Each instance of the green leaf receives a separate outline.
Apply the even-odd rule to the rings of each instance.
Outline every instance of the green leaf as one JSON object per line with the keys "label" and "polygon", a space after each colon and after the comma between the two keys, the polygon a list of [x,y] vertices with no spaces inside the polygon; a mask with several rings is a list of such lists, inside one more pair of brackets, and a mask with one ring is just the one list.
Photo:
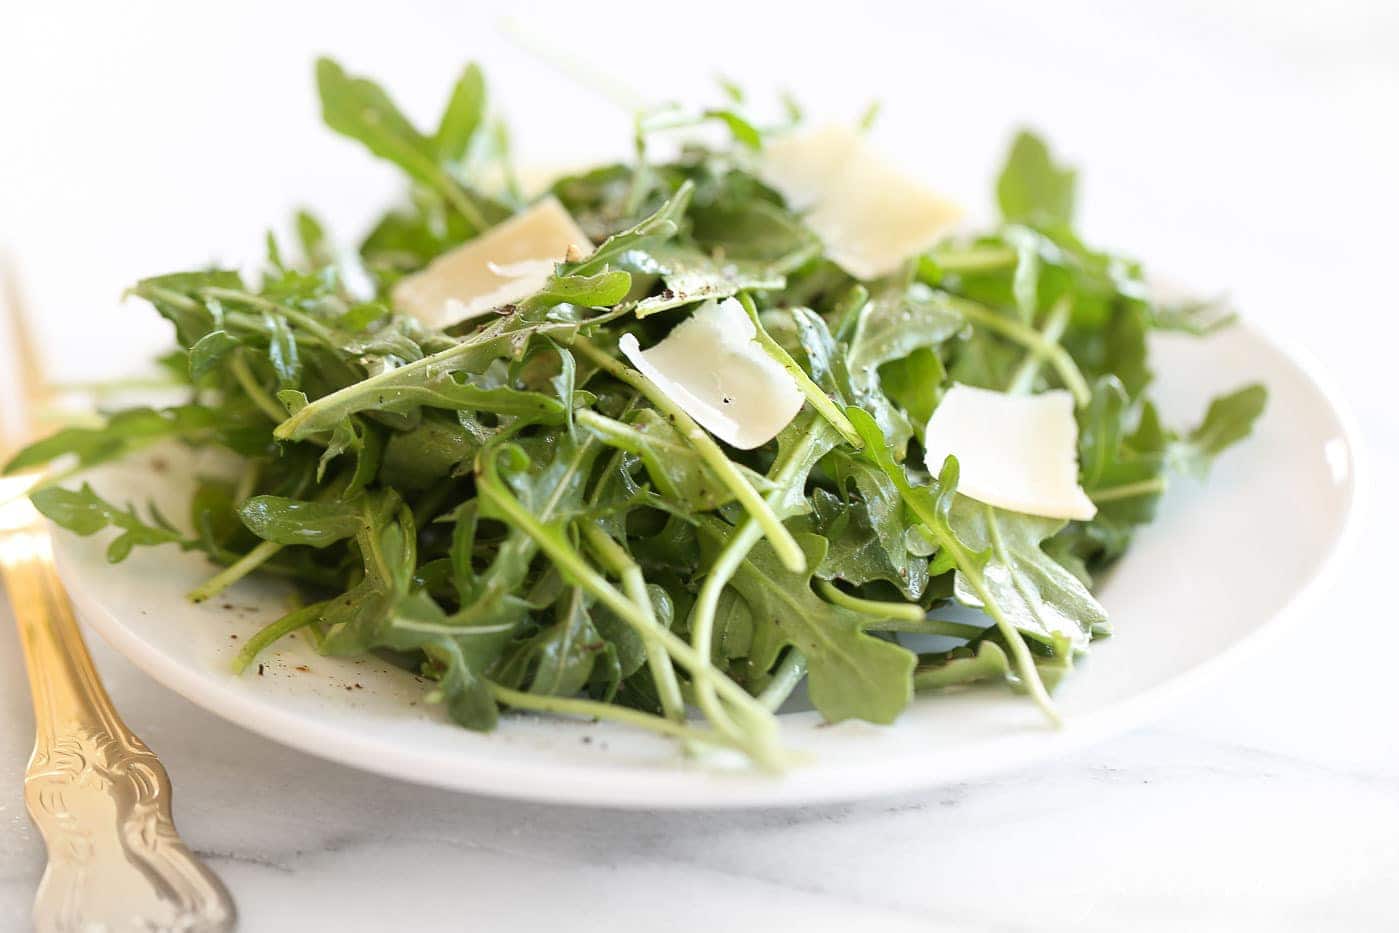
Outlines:
{"label": "green leaf", "polygon": [[103,426],[96,428],[69,428],[63,429],[22,449],[5,465],[4,472],[11,473],[48,463],[63,456],[76,455],[78,468],[87,468],[124,457],[136,450],[164,439],[179,438],[196,444],[214,438],[218,429],[218,415],[214,410],[197,405],[186,405],[167,409],[133,408],[113,414]]}
{"label": "green leaf", "polygon": [[[956,569],[956,581],[995,622],[1000,635],[1013,654],[1018,673],[1028,691],[1052,722],[1060,721],[1018,625],[1022,620],[1000,603],[1008,582],[1024,605],[1011,607],[1032,618],[1041,618],[1036,601],[1039,592],[1018,590],[1023,582],[1036,583],[1035,574],[1016,575],[1011,545],[1019,545],[1023,534],[1015,534],[1012,541],[1002,535],[995,514],[985,516],[987,536],[993,538],[992,546],[978,550],[975,545],[964,540],[952,517],[957,499],[958,463],[949,455],[937,477],[928,486],[914,485],[883,444],[879,427],[870,414],[852,407],[846,411],[857,432],[865,440],[864,455],[893,481],[908,508],[916,517],[938,551],[930,572],[939,574]],[[1070,646],[1055,638],[1052,648],[1056,654]],[[1077,582],[1076,578],[1064,570],[1064,575]],[[999,562],[992,574],[993,559]],[[1049,574],[1050,581],[1062,584]]]}
{"label": "green leaf", "polygon": [[636,274],[647,274],[661,277],[665,286],[659,293],[641,300],[633,311],[640,318],[665,310],[714,298],[732,297],[741,291],[780,289],[785,285],[785,277],[770,266],[749,261],[727,259],[721,262],[696,249],[667,243],[654,247],[647,251],[631,250],[618,256],[618,265]]}
{"label": "green leaf", "polygon": [[419,425],[405,432],[391,432],[385,445],[379,475],[381,481],[393,487],[414,490],[426,490],[458,473],[458,468],[471,460],[480,449],[480,442],[456,420],[426,415]]}
{"label": "green leaf", "polygon": [[178,343],[185,348],[191,348],[208,333],[218,327],[215,311],[201,295],[203,289],[212,287],[243,289],[241,278],[236,271],[212,269],[203,271],[176,273],[143,279],[129,289],[126,294],[138,296],[149,302],[164,317],[174,325]]}
{"label": "green leaf", "polygon": [[472,139],[483,119],[486,99],[484,77],[479,67],[473,63],[467,66],[454,86],[450,97],[439,124],[433,143],[438,160],[448,162],[460,162],[465,156]]}
{"label": "green leaf", "polygon": [[555,608],[554,623],[531,640],[529,648],[535,667],[529,686],[529,692],[548,695],[569,696],[578,694],[588,682],[605,644],[592,621],[587,598],[580,587],[569,588]]}
{"label": "green leaf", "polygon": [[837,497],[818,489],[813,494],[817,531],[830,540],[830,549],[817,573],[824,579],[841,579],[857,585],[884,579],[899,588],[908,599],[916,600],[921,596],[928,579],[928,560],[910,553],[907,545],[909,525],[905,520],[901,496],[896,486],[882,470],[841,447],[827,455],[822,464],[835,479],[843,496]]}
{"label": "green leaf", "polygon": [[300,385],[302,368],[296,341],[290,326],[285,317],[269,312],[263,315],[269,335],[268,358],[277,377],[280,389],[296,388]]}
{"label": "green leaf", "polygon": [[[591,610],[593,625],[599,635],[615,650],[618,660],[618,672],[622,678],[627,678],[642,670],[647,660],[645,645],[636,630],[626,623],[605,606],[595,605]],[[663,587],[648,583],[647,592],[660,626],[668,629],[672,627],[674,614],[673,602]]]}
{"label": "green leaf", "polygon": [[[372,647],[383,646],[399,650],[420,645],[425,639],[416,631],[405,639],[396,638],[399,631],[394,625],[395,611],[408,595],[417,556],[416,528],[411,513],[394,492],[361,495],[354,503],[340,504],[355,511],[357,520],[354,538],[361,560],[362,577],[341,596],[329,601],[319,620],[325,631],[319,647],[323,653],[341,656],[363,654]],[[344,530],[327,514],[328,535]]]}
{"label": "green leaf", "polygon": [[947,373],[941,358],[934,350],[928,347],[920,347],[901,358],[889,361],[879,368],[880,385],[889,399],[901,408],[913,424],[916,436],[922,436],[928,420],[941,398],[943,385],[947,380]]}
{"label": "green leaf", "polygon": [[966,328],[966,320],[938,294],[920,286],[909,288],[891,286],[873,294],[859,317],[849,350],[849,366],[852,374],[872,376],[880,365],[904,358],[918,348],[936,348]]}
{"label": "green leaf", "polygon": [[1116,376],[1105,376],[1095,384],[1090,405],[1078,411],[1080,482],[1099,508],[1092,521],[1072,523],[1052,539],[1046,550],[1082,580],[1092,570],[1124,553],[1137,527],[1154,519],[1157,506],[1166,487],[1165,451],[1169,438],[1156,419],[1155,408],[1148,403],[1134,407]]}
{"label": "green leaf", "polygon": [[529,306],[535,308],[548,308],[565,302],[582,307],[609,307],[617,304],[625,298],[631,287],[631,276],[628,272],[615,270],[588,275],[567,275],[551,277],[540,291],[526,301]]}
{"label": "green leaf", "polygon": [[709,121],[721,122],[729,131],[736,143],[752,151],[758,151],[762,149],[763,133],[745,117],[735,110],[727,108],[710,108],[695,114],[680,112],[674,106],[667,106],[653,113],[644,113],[638,117],[639,145],[644,146],[644,136],[658,131],[691,128]]}
{"label": "green leaf", "polygon": [[321,267],[333,265],[334,261],[329,238],[321,222],[308,210],[298,210],[294,219],[296,233],[301,252],[306,261],[314,266]]}
{"label": "green leaf", "polygon": [[227,354],[240,345],[240,341],[222,329],[211,331],[198,340],[190,349],[188,355],[188,373],[191,380],[196,382],[208,373],[220,366]]}
{"label": "green leaf", "polygon": [[1189,300],[1157,305],[1152,309],[1151,324],[1154,329],[1179,332],[1197,336],[1207,336],[1231,326],[1237,319],[1237,315],[1224,298],[1202,300]]}
{"label": "green leaf", "polygon": [[821,247],[819,240],[801,223],[800,219],[779,204],[749,197],[740,200],[728,199],[693,207],[689,215],[693,225],[691,234],[704,253],[710,256],[721,250],[725,261],[756,264],[776,275],[793,271],[819,254]]}
{"label": "green leaf", "polygon": [[1266,406],[1268,390],[1260,384],[1252,384],[1211,401],[1203,421],[1182,440],[1169,446],[1168,457],[1173,466],[1199,477],[1206,475],[1214,458],[1229,447],[1247,437]]}
{"label": "green leaf", "polygon": [[[746,601],[733,588],[726,588],[720,596],[714,622],[714,662],[725,668],[732,661],[745,658],[758,670],[765,671],[773,665],[782,646],[780,638],[773,639],[767,643],[766,650],[755,650],[755,621]],[[766,624],[772,626],[772,621],[768,620]]]}
{"label": "green leaf", "polygon": [[891,402],[880,386],[877,354],[870,345],[866,348],[874,355],[860,355],[833,337],[824,320],[820,316],[805,308],[793,308],[791,313],[800,345],[814,382],[839,404],[854,404],[869,412],[881,428],[885,442],[900,451],[912,435],[912,428],[907,419]]}
{"label": "green leaf", "polygon": [[531,318],[518,314],[497,320],[439,352],[377,374],[318,399],[293,414],[275,430],[278,439],[301,440],[334,429],[350,415],[369,410],[406,414],[421,406],[484,411],[558,423],[564,419],[564,406],[556,399],[537,393],[523,392],[505,387],[484,387],[456,378],[456,373],[480,373],[496,360],[521,355],[532,337],[564,336],[577,330],[577,323]]}
{"label": "green leaf", "polygon": [[452,719],[464,727],[483,732],[493,731],[498,721],[498,707],[480,670],[471,661],[458,640],[443,637],[425,643],[422,648],[431,660],[429,673],[437,677],[438,683],[434,696],[444,701]]}
{"label": "green leaf", "polygon": [[[959,495],[954,500],[948,517],[952,530],[969,549],[989,555],[981,571],[990,596],[995,599],[1006,618],[1021,632],[1052,647],[1065,642],[1078,650],[1083,650],[1094,631],[1107,623],[1107,613],[1078,578],[1052,559],[1039,545],[1063,528],[1064,521],[1005,511]],[[954,586],[958,601],[980,609],[985,603],[967,582],[965,575],[959,574]]]}
{"label": "green leaf", "polygon": [[[478,232],[503,218],[508,212],[463,188],[444,170],[435,141],[424,136],[398,109],[383,89],[368,79],[350,76],[333,59],[321,58],[316,63],[316,77],[323,119],[330,128],[361,143],[374,154],[397,165],[416,181],[439,194]],[[445,141],[454,145],[457,140],[454,136]],[[451,133],[458,134],[458,127],[452,126]]]}
{"label": "green leaf", "polygon": [[350,503],[302,501],[279,496],[261,495],[247,499],[238,509],[240,517],[247,528],[261,539],[285,545],[303,545],[322,548],[354,536],[364,524],[364,517],[361,508]]}
{"label": "green leaf", "polygon": [[652,214],[629,229],[610,237],[588,257],[576,263],[563,263],[559,265],[559,275],[588,276],[604,271],[611,264],[615,264],[623,254],[631,250],[649,250],[674,237],[679,231],[679,225],[684,216],[693,195],[693,183],[686,182],[663,204]]}
{"label": "green leaf", "polygon": [[[698,512],[711,511],[733,500],[732,492],[665,418],[650,408],[636,411],[628,424],[609,419],[590,411],[580,416],[580,421],[587,430],[609,446],[637,455],[656,489],[666,498],[676,500],[683,510]],[[765,478],[745,468],[740,468],[751,483],[762,493],[772,486]]]}
{"label": "green leaf", "polygon": [[[858,613],[822,601],[810,588],[811,572],[793,575],[784,568],[765,540],[754,548],[730,584],[741,595],[755,619],[771,622],[781,631],[783,640],[795,646],[808,659],[811,701],[829,722],[855,718],[877,723],[891,723],[907,705],[911,697],[914,656],[900,646],[864,633]],[[807,556],[807,568],[817,567],[825,557],[826,541],[817,535],[803,534],[797,538]]]}
{"label": "green leaf", "polygon": [[976,648],[960,647],[941,655],[921,656],[913,677],[915,691],[941,690],[986,680],[1005,680],[1010,674],[1010,663],[1003,649],[995,642],[987,640],[979,643]]}
{"label": "green leaf", "polygon": [[316,80],[325,124],[335,131],[360,142],[377,156],[393,162],[422,184],[432,187],[441,184],[442,174],[433,146],[398,109],[382,88],[368,79],[350,76],[333,60],[321,57],[316,64]]}
{"label": "green leaf", "polygon": [[106,556],[109,563],[117,563],[125,559],[135,546],[152,546],[169,543],[185,544],[182,534],[163,524],[152,525],[141,520],[132,509],[121,510],[100,497],[86,483],[77,491],[54,487],[40,490],[32,494],[31,499],[36,509],[55,523],[82,536],[89,536],[110,527],[120,529],[122,533],[109,544]]}
{"label": "green leaf", "polygon": [[996,186],[997,197],[1002,215],[1006,220],[1046,226],[1069,226],[1073,220],[1076,180],[1076,171],[1057,165],[1043,140],[1029,131],[1022,131],[1015,137]]}
{"label": "green leaf", "polygon": [[704,112],[704,117],[722,122],[729,130],[735,141],[747,148],[754,151],[762,150],[763,140],[762,133],[750,122],[735,111],[728,109],[711,109]]}

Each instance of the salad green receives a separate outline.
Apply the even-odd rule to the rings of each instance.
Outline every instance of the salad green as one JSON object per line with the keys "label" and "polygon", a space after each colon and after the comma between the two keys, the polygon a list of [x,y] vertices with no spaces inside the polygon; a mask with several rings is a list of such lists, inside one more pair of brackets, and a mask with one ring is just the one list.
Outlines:
{"label": "salad green", "polygon": [[[549,189],[593,242],[593,252],[563,257],[539,291],[488,316],[433,330],[393,306],[393,285],[528,206],[477,67],[464,70],[434,131],[414,127],[379,86],[322,59],[315,70],[326,125],[404,170],[410,195],[383,215],[354,252],[339,248],[309,212],[296,216],[297,261],[269,234],[265,272],[256,284],[227,269],[204,269],[145,278],[130,289],[172,323],[178,347],[160,362],[188,391],[183,405],[116,411],[99,427],[68,427],[17,454],[7,472],[64,462],[32,499],[48,518],[83,536],[114,528],[108,559],[120,562],[137,546],[178,545],[222,567],[190,597],[207,600],[252,572],[295,580],[303,601],[245,645],[238,668],[294,630],[329,655],[383,654],[431,679],[430,697],[466,728],[495,729],[501,708],[618,720],[693,743],[735,748],[764,768],[784,765],[774,713],[802,683],[825,719],[892,723],[916,693],[992,680],[1026,692],[1054,719],[1051,689],[1110,627],[1091,584],[1153,516],[1171,474],[1203,474],[1214,457],[1249,434],[1267,399],[1260,385],[1217,398],[1194,428],[1165,427],[1149,397],[1148,333],[1160,329],[1205,334],[1230,322],[1217,304],[1156,301],[1137,262],[1087,246],[1072,228],[1076,177],[1031,133],[1017,135],[996,186],[1002,221],[979,235],[947,237],[880,280],[858,281],[830,259],[821,239],[753,167],[765,144],[801,117],[770,127],[744,116],[740,99],[693,114],[673,108],[637,118],[636,159],[558,178]],[[1075,401],[1079,482],[1098,509],[1091,521],[1070,521],[1006,511],[958,494],[958,460],[924,471],[919,439],[952,383],[1022,394],[1066,389]],[[753,343],[782,367],[804,398],[800,413],[770,442],[742,451],[721,443],[618,350],[624,336],[653,347],[706,300],[737,298],[755,330]],[[166,441],[224,448],[242,459],[239,479],[197,478],[186,523],[58,485],[57,479]],[[730,142],[684,145],[673,159],[653,158],[655,133],[711,122]],[[979,623],[940,617],[954,603],[978,610]],[[934,634],[955,648],[915,651]]]}

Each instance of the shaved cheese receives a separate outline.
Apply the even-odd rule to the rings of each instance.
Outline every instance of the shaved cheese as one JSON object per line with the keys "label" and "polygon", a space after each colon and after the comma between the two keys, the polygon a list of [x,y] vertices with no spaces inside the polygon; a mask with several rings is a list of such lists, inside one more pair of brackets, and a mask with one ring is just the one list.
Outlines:
{"label": "shaved cheese", "polygon": [[861,134],[846,126],[832,125],[780,136],[765,144],[758,172],[763,180],[782,194],[792,209],[803,212],[806,222],[822,240],[831,259],[859,279],[875,279],[892,273],[903,261],[925,249],[960,219],[961,210],[886,160]]}
{"label": "shaved cheese", "polygon": [[554,263],[562,261],[572,246],[580,257],[591,252],[591,242],[557,200],[550,196],[461,246],[438,257],[423,270],[400,280],[393,289],[394,306],[432,327],[441,327],[490,313],[493,309],[523,300],[541,289],[553,271]]}
{"label": "shaved cheese", "polygon": [[643,352],[633,334],[624,334],[618,346],[630,362],[695,421],[731,446],[741,449],[754,449],[775,437],[797,414],[805,400],[793,377],[755,342],[756,329],[737,299],[706,302],[657,345]]}
{"label": "shaved cheese", "polygon": [[960,466],[959,492],[971,498],[1001,508],[1044,517],[1085,520],[1093,518],[1097,508],[1078,484],[1077,432],[1072,395],[1060,389],[1037,395],[1014,395],[956,384],[946,393],[929,420],[924,441],[926,466],[936,476],[948,454],[956,456]]}

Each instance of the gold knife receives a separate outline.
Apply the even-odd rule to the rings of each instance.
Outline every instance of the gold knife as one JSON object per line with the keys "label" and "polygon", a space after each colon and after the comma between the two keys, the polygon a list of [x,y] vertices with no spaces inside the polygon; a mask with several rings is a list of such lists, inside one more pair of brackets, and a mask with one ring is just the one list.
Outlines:
{"label": "gold knife", "polygon": [[[176,832],[171,813],[171,781],[156,755],[121,721],[96,672],[56,572],[47,527],[23,493],[39,481],[39,473],[0,478],[0,570],[17,623],[33,699],[37,738],[24,780],[27,810],[44,838],[49,858],[36,894],[32,917],[39,931],[228,931],[236,923],[233,903],[223,884],[187,847]],[[28,422],[45,395],[33,344],[24,325],[14,271],[0,255],[0,345],[10,341],[13,366],[0,365],[15,378],[8,417],[0,417],[0,462],[29,436]]]}

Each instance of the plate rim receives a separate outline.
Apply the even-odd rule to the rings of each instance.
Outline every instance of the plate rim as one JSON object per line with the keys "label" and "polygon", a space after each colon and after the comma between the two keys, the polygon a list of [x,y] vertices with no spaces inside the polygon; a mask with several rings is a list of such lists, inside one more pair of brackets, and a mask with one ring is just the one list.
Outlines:
{"label": "plate rim", "polygon": [[[617,781],[618,771],[605,773],[591,766],[562,762],[547,772],[479,760],[463,770],[461,753],[386,755],[383,744],[249,698],[208,680],[207,675],[171,658],[136,634],[84,587],[68,585],[78,574],[65,547],[54,547],[56,566],[80,618],[116,651],[157,683],[231,724],[298,751],[373,774],[459,792],[543,803],[628,810],[718,810],[827,804],[920,790],[1053,760],[1153,720],[1296,626],[1332,586],[1341,566],[1354,549],[1369,492],[1369,466],[1355,416],[1324,365],[1310,351],[1276,335],[1254,321],[1242,319],[1233,324],[1289,362],[1325,404],[1337,424],[1349,457],[1344,514],[1332,546],[1281,608],[1226,648],[1156,685],[1103,710],[1073,720],[1029,751],[1010,743],[982,749],[975,760],[951,775],[908,768],[826,768],[813,780],[804,780],[802,768],[783,775],[732,782],[722,794],[687,794],[682,783],[658,782],[639,800],[635,781]],[[692,778],[722,780],[726,775],[695,770]],[[453,764],[451,768],[424,767],[435,759]]]}

